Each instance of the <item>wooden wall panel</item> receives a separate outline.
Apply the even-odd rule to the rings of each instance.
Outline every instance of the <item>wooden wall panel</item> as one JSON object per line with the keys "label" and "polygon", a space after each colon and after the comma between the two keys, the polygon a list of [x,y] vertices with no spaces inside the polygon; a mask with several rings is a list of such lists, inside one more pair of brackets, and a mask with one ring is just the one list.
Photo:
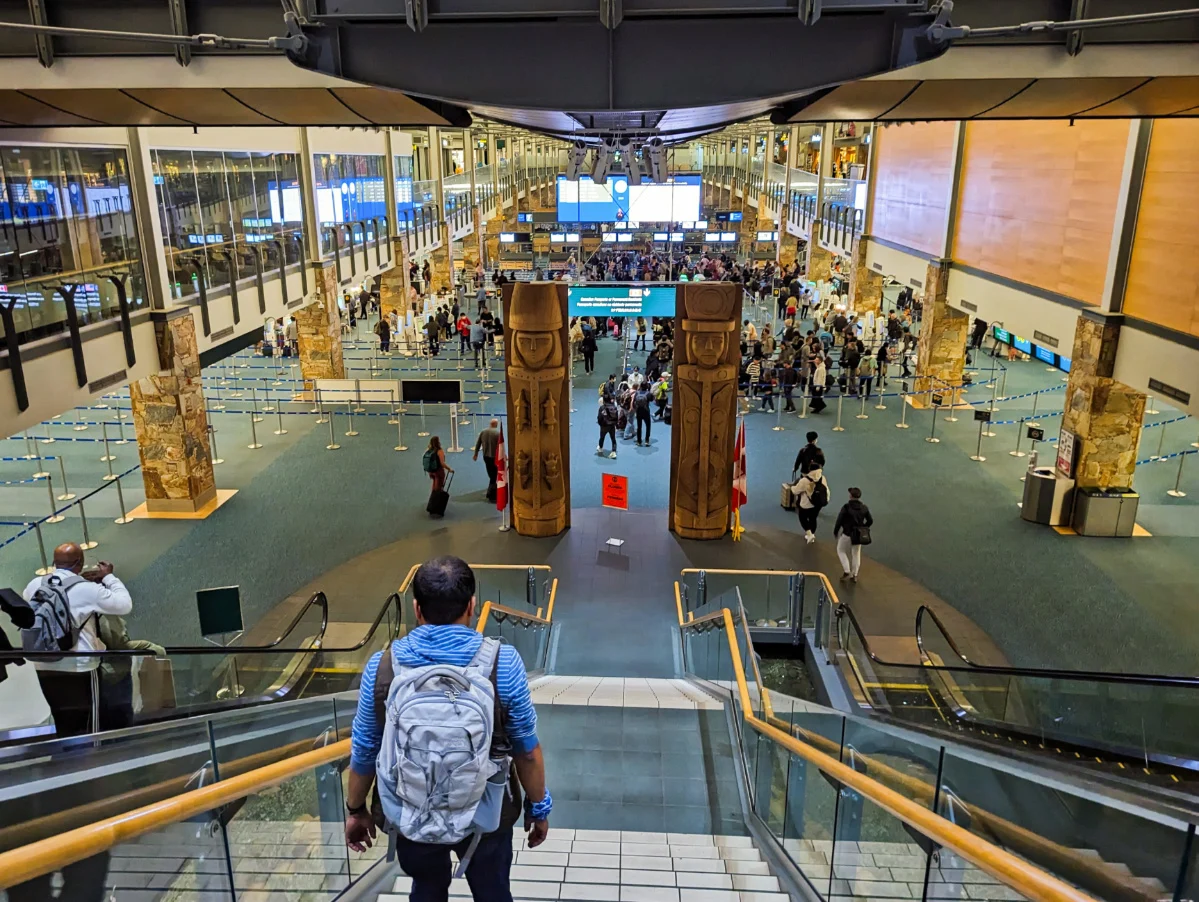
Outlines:
{"label": "wooden wall panel", "polygon": [[1148,154],[1123,310],[1129,315],[1194,335],[1199,335],[1199,231],[1194,228],[1194,213],[1199,206],[1199,119],[1155,120]]}
{"label": "wooden wall panel", "polygon": [[938,256],[945,255],[944,240],[948,206],[951,199],[956,126],[954,122],[930,122],[876,127],[873,151],[876,155],[875,186],[868,234]]}
{"label": "wooden wall panel", "polygon": [[1026,120],[997,122],[967,122],[953,259],[957,262],[1096,305],[1101,304],[1130,126],[1129,120],[1075,121]]}

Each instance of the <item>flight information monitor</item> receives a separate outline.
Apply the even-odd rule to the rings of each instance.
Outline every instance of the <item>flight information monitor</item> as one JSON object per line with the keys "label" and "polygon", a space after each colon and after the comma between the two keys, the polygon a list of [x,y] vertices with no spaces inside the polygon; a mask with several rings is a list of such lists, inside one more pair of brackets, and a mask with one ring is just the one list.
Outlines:
{"label": "flight information monitor", "polygon": [[568,309],[571,316],[617,317],[629,316],[674,317],[676,310],[676,285],[669,283],[603,283],[593,284],[570,285],[568,289]]}
{"label": "flight information monitor", "polygon": [[562,222],[668,222],[693,221],[699,217],[701,197],[701,176],[697,174],[675,174],[661,184],[645,181],[638,185],[631,184],[626,175],[611,176],[601,185],[582,175],[577,181],[570,181],[560,175],[557,182],[557,221]]}

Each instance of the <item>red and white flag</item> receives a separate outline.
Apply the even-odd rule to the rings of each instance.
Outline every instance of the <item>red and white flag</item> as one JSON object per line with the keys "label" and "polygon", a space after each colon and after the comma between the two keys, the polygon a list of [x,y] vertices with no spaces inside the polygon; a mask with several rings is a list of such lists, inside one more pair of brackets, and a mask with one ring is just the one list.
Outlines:
{"label": "red and white flag", "polygon": [[731,500],[732,509],[737,510],[747,503],[746,452],[746,440],[744,419],[739,426],[735,441],[733,467],[733,486]]}
{"label": "red and white flag", "polygon": [[497,473],[496,482],[497,486],[496,505],[498,511],[505,511],[508,505],[508,496],[506,474],[506,459],[502,426],[496,448],[495,457],[495,462]]}

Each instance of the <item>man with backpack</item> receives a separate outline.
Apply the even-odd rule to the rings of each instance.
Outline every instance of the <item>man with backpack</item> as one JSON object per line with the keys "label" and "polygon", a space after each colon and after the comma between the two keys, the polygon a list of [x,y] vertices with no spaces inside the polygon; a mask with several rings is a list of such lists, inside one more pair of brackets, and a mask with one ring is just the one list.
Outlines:
{"label": "man with backpack", "polygon": [[599,427],[599,440],[597,446],[596,453],[600,455],[604,453],[604,441],[606,437],[611,437],[612,450],[608,456],[612,459],[617,457],[616,442],[616,431],[620,417],[620,412],[612,395],[605,392],[602,396],[597,414],[597,423]]}
{"label": "man with backpack", "polygon": [[814,544],[819,512],[829,503],[829,488],[821,467],[818,462],[802,476],[792,489],[793,494],[797,497],[796,510],[806,543]]}
{"label": "man with backpack", "polygon": [[796,473],[804,474],[817,467],[823,468],[825,461],[825,457],[822,449],[817,445],[818,433],[810,430],[806,435],[807,444],[802,447],[798,453],[793,466],[792,476],[794,480]]}
{"label": "man with backpack", "polygon": [[[650,405],[651,399],[649,386],[641,382],[635,389],[633,399],[633,409],[636,419],[636,446],[646,446],[650,445],[651,421]],[[642,427],[643,423],[645,428],[645,437],[642,441]]]}
{"label": "man with backpack", "polygon": [[[56,547],[53,556],[54,570],[45,576],[33,578],[22,593],[34,614],[34,626],[21,632],[24,651],[55,652],[88,652],[105,650],[105,645],[99,635],[99,615],[127,615],[132,609],[131,597],[121,580],[114,575],[112,564],[101,561],[95,569],[84,574],[84,551],[78,544],[68,543]],[[35,666],[41,689],[54,719],[56,737],[83,735],[99,728],[91,721],[93,689],[98,687],[97,674],[100,659],[93,657],[67,657],[57,660],[36,660]]]}
{"label": "man with backpack", "polygon": [[[536,719],[523,662],[513,647],[484,637],[470,627],[476,613],[475,577],[468,564],[450,555],[423,563],[412,580],[417,627],[370,659],[364,670],[352,732],[347,802],[346,842],[352,851],[364,851],[382,828],[402,869],[412,878],[411,899],[446,900],[452,877],[450,850],[456,853],[475,900],[511,900],[512,831],[523,809],[528,848],[536,848],[547,838],[552,799],[545,785],[544,761],[536,732]],[[376,787],[368,809],[368,794],[373,783]]]}

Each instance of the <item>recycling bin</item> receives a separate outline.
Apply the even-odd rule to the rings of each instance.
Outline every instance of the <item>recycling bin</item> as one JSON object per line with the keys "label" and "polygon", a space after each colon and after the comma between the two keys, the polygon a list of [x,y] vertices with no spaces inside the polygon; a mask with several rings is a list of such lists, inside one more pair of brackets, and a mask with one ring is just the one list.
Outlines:
{"label": "recycling bin", "polygon": [[1029,469],[1025,481],[1021,515],[1024,520],[1051,526],[1065,525],[1069,523],[1070,503],[1074,480],[1058,475],[1054,467],[1034,467]]}
{"label": "recycling bin", "polygon": [[1139,502],[1139,494],[1129,488],[1113,487],[1108,489],[1088,488],[1079,490],[1075,501],[1073,527],[1078,534],[1088,536],[1127,537],[1132,535]]}

